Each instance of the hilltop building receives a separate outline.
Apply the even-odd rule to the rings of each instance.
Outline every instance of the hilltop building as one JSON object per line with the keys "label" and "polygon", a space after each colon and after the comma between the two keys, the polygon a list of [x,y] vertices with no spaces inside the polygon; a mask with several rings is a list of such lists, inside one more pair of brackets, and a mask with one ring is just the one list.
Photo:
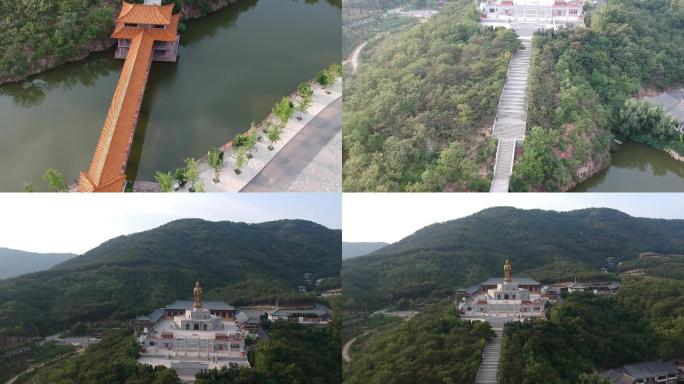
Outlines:
{"label": "hilltop building", "polygon": [[498,20],[509,22],[515,21],[520,22],[529,21],[555,23],[563,23],[567,22],[576,23],[583,20],[583,12],[584,0],[488,0],[480,3],[481,18],[494,21]]}
{"label": "hilltop building", "polygon": [[240,329],[247,330],[253,332],[258,328],[259,322],[263,320],[274,321],[291,321],[306,325],[328,325],[332,319],[332,313],[330,309],[323,305],[319,304],[312,304],[314,305],[290,307],[277,306],[253,307],[239,309],[237,313],[236,321]]}
{"label": "hilltop building", "polygon": [[602,375],[614,384],[640,384],[644,383],[673,384],[677,384],[679,378],[682,374],[673,362],[653,361],[626,365],[620,368],[609,370]]}
{"label": "hilltop building", "polygon": [[[677,124],[674,128],[677,132],[684,134],[684,89],[679,89],[679,90],[661,93],[655,96],[646,97],[645,99],[652,104],[661,107],[664,111],[668,113],[676,120]],[[647,253],[643,256],[652,256]]]}
{"label": "hilltop building", "polygon": [[497,318],[505,321],[518,320],[544,316],[547,299],[540,294],[540,283],[530,278],[511,278],[512,266],[507,259],[504,265],[504,278],[491,278],[480,284],[476,290],[459,290],[458,295],[459,299],[458,306],[459,311],[464,318],[477,319],[486,319]]}
{"label": "hilltop building", "polygon": [[206,308],[202,299],[203,291],[198,281],[193,291],[194,299],[190,308],[186,308],[185,302],[181,301],[162,310],[154,311],[153,315],[136,318],[133,323],[149,325],[143,329],[138,340],[141,345],[139,363],[155,366],[162,365],[175,370],[181,379],[188,380],[194,379],[195,374],[204,369],[220,368],[232,364],[249,366],[245,344],[245,338],[248,332],[239,328],[232,318],[224,317],[233,308],[226,304],[218,306],[212,301],[213,311],[219,315],[212,314],[212,309]]}

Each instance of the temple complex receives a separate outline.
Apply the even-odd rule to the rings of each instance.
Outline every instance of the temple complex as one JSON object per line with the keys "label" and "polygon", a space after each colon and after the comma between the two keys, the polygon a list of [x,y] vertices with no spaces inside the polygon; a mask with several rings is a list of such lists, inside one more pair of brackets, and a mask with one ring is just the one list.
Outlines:
{"label": "temple complex", "polygon": [[135,322],[148,324],[141,330],[138,340],[141,346],[138,363],[156,366],[162,365],[175,370],[182,380],[193,380],[196,373],[204,369],[220,368],[233,364],[249,366],[245,341],[248,331],[239,329],[234,319],[212,314],[212,310],[205,308],[205,304],[202,300],[203,293],[201,285],[197,282],[193,291],[193,300],[190,308],[185,308],[182,313],[176,312],[176,308],[155,311],[152,315],[137,318]]}
{"label": "temple complex", "polygon": [[583,20],[583,12],[584,0],[488,0],[480,3],[481,18],[494,21],[498,20],[509,22],[523,22],[528,21],[532,22],[561,23],[570,22],[575,23]]}
{"label": "temple complex", "polygon": [[480,284],[476,290],[468,290],[459,295],[458,309],[462,317],[477,320],[499,319],[505,321],[512,321],[544,316],[545,306],[547,299],[540,292],[540,284],[532,279],[528,278],[512,278],[512,266],[507,259],[504,265],[504,279],[490,279]]}
{"label": "temple complex", "polygon": [[125,172],[152,60],[175,62],[177,57],[179,38],[177,31],[180,14],[173,14],[174,4],[161,5],[161,0],[145,0],[145,4],[134,4],[123,2],[112,37],[118,41],[115,57],[125,59],[103,127],[88,172],[81,172],[78,187],[78,192],[124,192],[126,178]]}

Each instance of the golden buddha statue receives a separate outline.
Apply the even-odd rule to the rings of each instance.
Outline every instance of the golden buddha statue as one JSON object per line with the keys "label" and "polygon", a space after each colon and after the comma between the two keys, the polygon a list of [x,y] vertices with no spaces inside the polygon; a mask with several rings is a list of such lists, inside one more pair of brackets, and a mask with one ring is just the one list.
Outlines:
{"label": "golden buddha statue", "polygon": [[202,300],[203,290],[198,280],[193,291],[193,295],[194,299],[193,304],[193,308],[202,308]]}
{"label": "golden buddha statue", "polygon": [[504,269],[504,283],[510,283],[511,281],[511,265],[508,259],[505,260]]}

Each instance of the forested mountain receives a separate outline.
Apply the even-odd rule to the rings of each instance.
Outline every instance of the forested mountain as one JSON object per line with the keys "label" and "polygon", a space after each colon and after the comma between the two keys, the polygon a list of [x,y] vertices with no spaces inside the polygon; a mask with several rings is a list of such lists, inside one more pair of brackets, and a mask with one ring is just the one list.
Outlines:
{"label": "forested mountain", "polygon": [[606,257],[628,260],[637,258],[640,252],[651,251],[667,254],[684,252],[684,220],[663,220],[632,217],[619,211],[608,209],[586,209],[568,212],[560,212],[499,207],[488,209],[464,218],[428,226],[397,242],[368,255],[343,261],[343,281],[346,304],[350,309],[373,309],[386,305],[411,300],[449,296],[460,286],[475,284],[491,276],[502,276],[502,264],[506,258],[510,259],[515,274],[530,275],[542,281],[572,277],[578,274],[597,274],[601,267],[606,266]]}
{"label": "forested mountain", "polygon": [[365,255],[377,250],[389,244],[390,243],[378,242],[342,242],[342,257],[343,259],[355,257]]}
{"label": "forested mountain", "polygon": [[489,190],[490,177],[496,150],[496,143],[489,132],[512,52],[521,45],[514,31],[480,26],[477,7],[469,0],[458,0],[447,6],[426,22],[368,44],[363,52],[362,63],[356,74],[345,79],[343,120],[344,132],[343,161],[344,191],[416,191]]}
{"label": "forested mountain", "polygon": [[67,253],[37,253],[5,248],[0,248],[0,279],[3,279],[37,271],[44,270],[78,255]]}
{"label": "forested mountain", "polygon": [[70,326],[77,322],[97,321],[106,319],[127,320],[133,316],[190,296],[194,281],[200,280],[204,288],[206,300],[219,299],[236,304],[267,298],[286,298],[290,295],[296,295],[296,286],[304,284],[303,273],[312,273],[314,282],[317,278],[338,276],[340,267],[341,232],[310,222],[298,220],[285,220],[255,224],[227,222],[211,222],[195,219],[185,219],[171,222],[158,228],[110,240],[80,256],[76,257],[49,270],[0,281],[0,335],[41,334]]}
{"label": "forested mountain", "polygon": [[523,148],[524,153],[515,166],[511,186],[516,191],[538,190],[545,191],[567,190],[588,176],[609,165],[610,157],[609,152],[612,139],[639,141],[657,148],[669,148],[684,154],[684,142],[682,136],[675,131],[671,119],[661,110],[646,104],[629,101],[633,97],[683,85],[684,79],[684,9],[680,0],[609,0],[606,5],[590,11],[585,20],[588,27],[540,33],[534,39],[528,92],[527,135]]}

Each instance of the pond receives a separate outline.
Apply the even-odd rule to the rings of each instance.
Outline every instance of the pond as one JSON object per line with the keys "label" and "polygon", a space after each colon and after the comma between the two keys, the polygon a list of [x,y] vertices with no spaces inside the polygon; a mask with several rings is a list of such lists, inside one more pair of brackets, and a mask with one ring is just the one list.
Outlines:
{"label": "pond", "polygon": [[576,187],[572,192],[684,192],[684,162],[677,161],[663,151],[652,148],[646,145],[632,142],[625,142],[612,155],[612,162],[610,166],[590,178]]}
{"label": "pond", "polygon": [[[275,102],[294,91],[299,83],[313,78],[318,71],[334,62],[340,62],[341,38],[341,12],[339,2],[334,0],[239,0],[225,8],[204,18],[186,22],[186,31],[181,34],[181,54],[177,63],[153,63],[126,172],[130,180],[151,180],[155,170],[171,171],[183,165],[184,157],[202,157],[210,147],[223,144],[249,128],[250,122],[258,123],[266,117]],[[0,86],[0,191],[19,191],[27,183],[42,185],[41,177],[47,168],[60,169],[69,185],[76,180],[80,172],[88,168],[123,62],[113,57],[112,49],[46,72],[23,82]]]}

